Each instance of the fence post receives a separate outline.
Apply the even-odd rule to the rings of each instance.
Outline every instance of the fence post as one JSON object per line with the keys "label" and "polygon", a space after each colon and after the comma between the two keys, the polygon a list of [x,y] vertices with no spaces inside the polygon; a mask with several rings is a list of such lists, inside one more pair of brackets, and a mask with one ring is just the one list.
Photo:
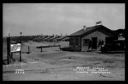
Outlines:
{"label": "fence post", "polygon": [[28,55],[30,52],[30,47],[28,45]]}
{"label": "fence post", "polygon": [[[22,49],[22,43],[21,38],[22,32],[20,32],[20,39],[21,47]],[[20,51],[20,63],[22,61],[21,54],[21,49]]]}
{"label": "fence post", "polygon": [[42,48],[44,47],[41,47],[41,51],[42,53]]}

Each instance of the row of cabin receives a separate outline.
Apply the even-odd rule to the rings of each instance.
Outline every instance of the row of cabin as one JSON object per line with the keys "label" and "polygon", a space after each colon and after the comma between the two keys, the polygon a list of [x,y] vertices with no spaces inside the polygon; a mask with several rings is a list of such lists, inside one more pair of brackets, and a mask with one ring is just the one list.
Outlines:
{"label": "row of cabin", "polygon": [[[88,49],[89,44],[90,40],[92,44],[92,49],[97,50],[99,49],[98,45],[100,41],[101,43],[101,40],[104,44],[104,45],[112,43],[117,40],[119,41],[118,38],[119,40],[117,33],[116,35],[115,31],[111,30],[110,29],[106,27],[101,24],[99,25],[97,25],[89,27],[84,26],[83,28],[75,32],[70,35],[69,36],[70,40],[69,38],[69,44],[70,48],[71,48],[75,51],[87,51]],[[123,41],[123,45],[124,43],[124,36],[123,39],[121,42]],[[113,47],[112,45],[108,47]]]}
{"label": "row of cabin", "polygon": [[51,36],[46,35],[42,36],[34,38],[34,41],[40,41],[53,42],[63,41],[67,41],[68,39],[68,37],[66,36],[58,36],[60,35],[56,36],[52,35],[52,36]]}
{"label": "row of cabin", "polygon": [[[34,35],[36,36],[22,36],[22,38],[21,38],[23,42],[26,42],[32,40],[30,41],[43,42],[43,41],[50,42],[55,42],[62,41],[66,41],[70,38],[65,35],[66,36],[55,35],[57,36],[51,35],[40,35],[42,36],[36,35],[38,36]],[[11,39],[12,42],[15,43],[16,43],[20,41],[20,37],[18,36],[12,36]],[[6,37],[5,37],[2,39],[6,39]]]}

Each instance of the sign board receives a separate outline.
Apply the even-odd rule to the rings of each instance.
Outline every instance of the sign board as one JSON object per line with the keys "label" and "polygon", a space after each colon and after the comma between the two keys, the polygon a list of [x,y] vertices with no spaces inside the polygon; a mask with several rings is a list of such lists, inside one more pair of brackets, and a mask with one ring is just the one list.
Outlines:
{"label": "sign board", "polygon": [[21,44],[19,43],[15,44],[11,44],[11,52],[14,52],[21,51]]}

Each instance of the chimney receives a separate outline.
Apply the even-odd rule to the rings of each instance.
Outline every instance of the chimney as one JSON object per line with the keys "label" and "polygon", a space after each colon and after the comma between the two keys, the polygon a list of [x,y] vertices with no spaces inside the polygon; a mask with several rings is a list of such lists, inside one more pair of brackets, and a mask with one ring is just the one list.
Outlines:
{"label": "chimney", "polygon": [[84,30],[86,30],[86,26],[84,24],[83,29]]}
{"label": "chimney", "polygon": [[97,20],[96,25],[102,25],[102,21],[98,21]]}

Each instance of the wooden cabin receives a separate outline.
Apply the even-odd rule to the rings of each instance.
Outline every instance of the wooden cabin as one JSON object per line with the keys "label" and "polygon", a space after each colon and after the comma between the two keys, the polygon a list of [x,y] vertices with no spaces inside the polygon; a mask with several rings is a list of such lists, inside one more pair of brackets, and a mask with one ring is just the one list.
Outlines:
{"label": "wooden cabin", "polygon": [[115,33],[114,35],[113,31],[106,27],[101,24],[99,25],[97,25],[89,27],[83,26],[83,28],[75,32],[68,36],[70,37],[69,42],[70,48],[71,48],[75,51],[87,51],[88,49],[89,43],[91,40],[92,46],[92,48],[95,50],[99,49],[98,48],[98,44],[101,40],[102,42],[103,40],[104,44],[108,41],[110,42],[111,41],[117,38],[113,38],[115,37]]}

